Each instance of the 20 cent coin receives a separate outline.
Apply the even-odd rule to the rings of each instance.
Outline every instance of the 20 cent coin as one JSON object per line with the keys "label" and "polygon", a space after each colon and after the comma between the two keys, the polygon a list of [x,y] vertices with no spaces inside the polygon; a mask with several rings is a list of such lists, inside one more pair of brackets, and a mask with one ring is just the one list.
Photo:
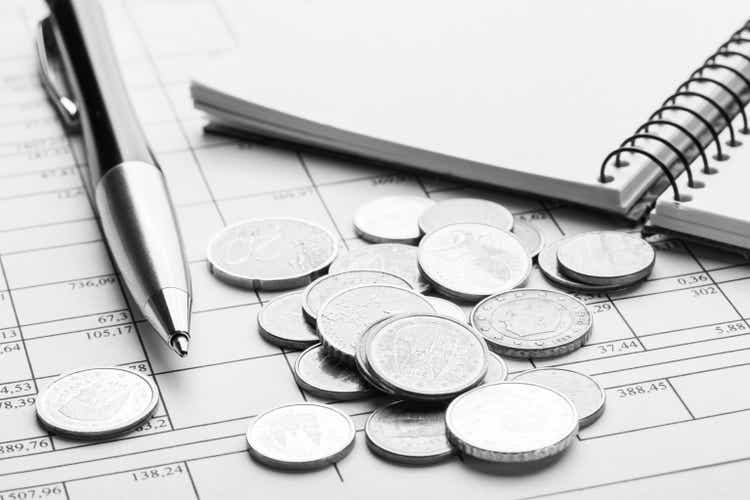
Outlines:
{"label": "20 cent coin", "polygon": [[301,220],[289,218],[270,218],[243,221],[225,228],[210,242],[207,253],[212,273],[219,278],[233,285],[253,289],[278,290],[298,287],[306,285],[325,271],[337,255],[337,241],[330,232],[315,224]]}

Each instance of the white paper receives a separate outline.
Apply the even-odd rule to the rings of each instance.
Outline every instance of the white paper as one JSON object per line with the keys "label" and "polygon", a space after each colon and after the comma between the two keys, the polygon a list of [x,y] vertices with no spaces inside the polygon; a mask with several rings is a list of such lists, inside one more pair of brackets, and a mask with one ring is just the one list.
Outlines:
{"label": "white paper", "polygon": [[[746,391],[750,370],[750,264],[734,257],[675,241],[660,243],[655,271],[647,282],[628,293],[586,297],[596,321],[590,344],[568,356],[538,363],[545,366],[560,365],[593,375],[607,390],[607,410],[557,463],[536,472],[517,476],[492,474],[454,459],[432,467],[401,467],[384,462],[368,451],[361,430],[369,412],[384,401],[334,403],[352,416],[359,430],[354,451],[336,466],[309,473],[281,473],[254,463],[247,453],[244,434],[254,415],[277,405],[311,399],[296,387],[290,370],[296,355],[266,344],[257,333],[256,313],[273,294],[248,292],[225,285],[210,276],[204,253],[209,238],[224,225],[250,217],[289,215],[318,222],[342,237],[342,251],[361,245],[350,225],[353,210],[368,199],[395,194],[427,195],[435,199],[477,195],[497,200],[542,231],[549,241],[584,230],[624,227],[595,213],[526,198],[466,188],[442,181],[203,135],[201,116],[193,111],[187,95],[187,73],[191,66],[231,48],[242,21],[229,1],[109,1],[106,6],[133,100],[171,187],[184,234],[195,290],[194,328],[190,356],[179,360],[125,302],[82,185],[82,144],[64,135],[36,78],[32,48],[33,25],[45,11],[42,4],[19,0],[0,5],[0,253],[0,500],[67,499],[374,498],[525,498],[560,493],[559,498],[744,497],[750,450],[750,392]],[[125,365],[154,377],[163,402],[145,428],[108,443],[80,443],[49,435],[35,420],[34,399],[59,373],[85,365]],[[508,362],[513,373],[533,367],[527,360]],[[549,287],[535,268],[528,286]]]}
{"label": "white paper", "polygon": [[[603,160],[642,124],[690,73],[739,27],[748,10],[744,1],[722,1],[720,6],[706,3],[685,8],[681,0],[650,2],[579,0],[528,0],[521,2],[476,2],[466,5],[443,1],[380,1],[377,8],[339,1],[276,0],[275,2],[240,2],[232,17],[240,20],[241,51],[211,65],[195,67],[192,91],[199,107],[234,126],[413,167],[424,171],[557,198],[626,214],[662,172],[644,155],[623,154],[630,168],[607,168],[614,181],[600,184],[597,174]],[[678,160],[661,142],[640,139],[637,144],[670,166]],[[695,97],[678,100],[710,120],[719,118],[714,104]],[[732,100],[716,84],[690,85],[727,108]],[[673,127],[658,133],[675,145],[688,139]],[[703,126],[691,115],[678,117],[681,124]],[[740,80],[730,73],[713,77],[723,81]]]}

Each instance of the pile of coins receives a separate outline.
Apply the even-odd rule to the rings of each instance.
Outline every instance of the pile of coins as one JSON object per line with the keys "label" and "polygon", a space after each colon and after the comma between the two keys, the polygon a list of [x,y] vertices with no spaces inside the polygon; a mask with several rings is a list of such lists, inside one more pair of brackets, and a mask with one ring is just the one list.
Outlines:
{"label": "pile of coins", "polygon": [[[512,382],[506,381],[508,368],[497,352],[518,358],[556,356],[579,347],[591,332],[592,316],[579,300],[560,292],[529,289],[518,289],[491,295],[475,306],[468,318],[437,313],[429,298],[404,285],[393,284],[393,274],[351,270],[319,278],[304,290],[272,299],[260,312],[258,320],[265,338],[288,348],[302,336],[317,336],[318,342],[300,354],[293,368],[296,381],[304,391],[328,401],[349,400],[381,393],[400,400],[375,411],[364,426],[369,448],[390,461],[413,464],[424,464],[441,460],[458,450],[465,455],[488,461],[521,462],[538,460],[564,451],[579,428],[592,422],[604,411],[604,392],[594,379],[568,370],[538,369],[522,373]],[[260,432],[254,423],[247,437],[253,455],[264,463],[286,468],[317,467],[339,459],[349,450],[352,442],[342,439],[326,453],[312,449],[324,445],[324,441],[308,441],[304,453],[298,450],[277,451],[270,460],[255,443]],[[285,432],[296,433],[315,422],[320,404],[296,405],[300,421],[287,417]],[[476,447],[482,441],[472,434],[477,419],[491,423],[499,437],[487,434],[485,439],[497,439],[494,446]],[[545,422],[540,428],[523,430],[525,439],[535,436],[536,441],[525,442],[522,454],[510,445],[518,442],[518,426],[532,418]],[[296,311],[285,311],[283,320],[267,318],[284,310],[284,303],[297,301]],[[515,387],[498,394],[483,388],[499,385]],[[350,424],[340,423],[339,436],[347,435]],[[557,415],[554,422],[546,423],[548,415]],[[329,431],[314,427],[321,436]],[[317,311],[313,329],[311,312]],[[567,419],[558,422],[561,410]],[[278,457],[288,453],[286,463]],[[300,456],[315,457],[305,462]],[[498,421],[508,424],[505,431]],[[516,398],[526,402],[517,406]]]}
{"label": "pile of coins", "polygon": [[[522,288],[538,253],[540,261],[551,246],[557,271],[558,245],[545,246],[541,234],[497,203],[476,199],[455,199],[438,202],[418,197],[387,197],[364,204],[354,215],[355,232],[369,243],[340,256],[325,229],[303,221],[280,219],[249,221],[232,227],[241,241],[216,237],[208,254],[216,276],[245,274],[241,285],[251,288],[278,289],[277,283],[308,280],[307,288],[273,298],[258,314],[259,331],[266,340],[285,349],[304,349],[294,364],[294,379],[304,391],[327,402],[342,401],[382,394],[396,400],[370,414],[364,429],[369,449],[387,460],[410,464],[434,463],[457,453],[483,461],[512,463],[531,462],[559,454],[573,442],[578,429],[592,423],[603,413],[605,400],[604,391],[591,377],[569,370],[546,368],[524,371],[510,381],[504,357],[540,358],[564,355],[582,346],[592,333],[593,317],[583,302],[562,291]],[[257,418],[246,435],[252,457],[270,466],[295,469],[320,467],[342,459],[353,447],[354,426],[347,416],[329,405],[302,403],[275,408]],[[561,253],[560,268],[565,262],[569,288],[593,286],[597,278],[611,287],[629,286],[649,273],[645,270],[629,271],[627,259],[607,250],[629,248],[607,232],[598,248],[584,239]],[[263,277],[247,273],[252,252],[263,252]],[[287,231],[297,231],[303,224],[318,235],[314,242],[285,237]],[[570,253],[589,251],[583,261],[569,258]],[[276,235],[259,230],[276,224]],[[270,275],[273,269],[285,279],[279,280]]]}
{"label": "pile of coins", "polygon": [[538,256],[539,267],[546,278],[557,285],[567,289],[585,293],[597,293],[617,290],[632,286],[645,279],[652,271],[655,261],[655,253],[651,245],[639,237],[620,232],[610,231],[593,231],[564,238],[546,246]]}
{"label": "pile of coins", "polygon": [[[570,370],[543,368],[522,372],[510,381],[504,357],[527,359],[566,355],[583,345],[592,333],[593,319],[584,302],[562,291],[523,288],[536,256],[543,275],[560,287],[585,292],[613,290],[633,285],[646,278],[655,263],[652,247],[635,236],[616,232],[584,233],[547,245],[535,227],[515,218],[504,206],[487,200],[464,198],[435,202],[424,197],[387,197],[364,204],[354,215],[355,233],[370,243],[338,256],[338,240],[328,230],[307,221],[287,218],[248,220],[225,228],[209,243],[208,258],[213,275],[231,284],[249,289],[278,290],[306,287],[271,299],[259,312],[257,320],[261,337],[280,348],[301,351],[294,365],[294,379],[305,392],[329,402],[357,399],[380,394],[395,400],[371,414],[364,428],[370,450],[389,461],[426,465],[457,453],[483,461],[511,463],[533,462],[556,455],[573,443],[578,429],[595,421],[604,412],[604,390],[590,377]],[[38,419],[51,431],[79,438],[101,438],[132,430],[152,414],[159,396],[148,378],[122,368],[93,368],[60,376],[37,400]],[[341,460],[354,446],[355,428],[350,417],[328,404],[295,403],[270,410],[255,419],[246,435],[251,455],[268,466],[292,469],[318,468]]]}

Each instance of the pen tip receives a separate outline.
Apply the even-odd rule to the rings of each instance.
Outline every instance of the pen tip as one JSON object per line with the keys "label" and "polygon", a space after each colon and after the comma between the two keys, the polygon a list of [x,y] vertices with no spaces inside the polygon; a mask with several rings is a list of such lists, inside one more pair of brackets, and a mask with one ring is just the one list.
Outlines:
{"label": "pen tip", "polygon": [[178,332],[171,337],[170,342],[172,348],[180,357],[184,357],[188,354],[189,342],[189,338],[187,334],[182,332]]}

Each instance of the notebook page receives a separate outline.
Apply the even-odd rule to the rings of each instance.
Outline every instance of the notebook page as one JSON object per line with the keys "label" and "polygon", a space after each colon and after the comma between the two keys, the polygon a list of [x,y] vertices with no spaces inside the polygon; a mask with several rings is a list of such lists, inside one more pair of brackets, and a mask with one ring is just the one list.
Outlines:
{"label": "notebook page", "polygon": [[[628,206],[658,173],[640,157],[608,186],[596,182],[600,161],[668,96],[677,84],[735,30],[745,10],[741,2],[685,10],[678,1],[652,3],[576,1],[563,3],[537,0],[517,3],[477,3],[470,9],[459,9],[453,4],[434,2],[406,6],[387,2],[364,13],[353,4],[331,2],[320,7],[304,2],[280,2],[271,7],[246,6],[240,37],[248,55],[241,57],[254,69],[246,79],[235,73],[239,61],[197,72],[199,82],[256,104],[255,112],[263,116],[264,107],[327,126],[326,135],[344,131],[476,163],[457,174],[522,190],[534,186],[539,193],[616,210]],[[448,172],[450,161],[438,168],[438,158],[426,158],[418,166]]]}
{"label": "notebook page", "polygon": [[[631,498],[639,494],[683,499],[744,494],[750,454],[745,437],[750,421],[750,403],[746,389],[750,359],[749,315],[750,267],[745,261],[674,240],[658,244],[655,272],[642,286],[623,294],[583,296],[596,319],[590,343],[572,355],[538,364],[568,367],[591,375],[607,388],[608,407],[602,419],[580,433],[577,442],[556,464],[530,475],[503,476],[476,469],[455,458],[435,467],[395,467],[368,452],[361,430],[368,415],[382,399],[335,404],[353,417],[359,431],[354,451],[336,466],[305,474],[280,473],[258,465],[248,457],[243,435],[255,415],[274,406],[312,398],[297,389],[290,368],[297,356],[262,342],[255,325],[255,314],[274,294],[248,292],[224,285],[209,274],[204,252],[209,238],[224,225],[249,217],[294,216],[318,222],[340,236],[342,252],[362,244],[353,233],[350,216],[360,203],[385,195],[414,194],[438,199],[479,195],[503,203],[519,218],[536,225],[548,241],[589,229],[624,229],[593,212],[461,185],[428,176],[415,177],[364,165],[203,135],[204,118],[192,109],[187,90],[190,67],[234,47],[243,25],[244,2],[197,0],[178,4],[167,0],[107,1],[105,5],[131,95],[152,145],[167,176],[183,232],[195,290],[194,329],[190,357],[181,360],[166,349],[127,302],[108,256],[81,180],[86,171],[80,142],[63,133],[37,79],[31,44],[34,24],[44,12],[41,2],[16,0],[0,3],[0,31],[10,43],[0,44],[0,211],[0,466],[0,499],[45,498],[54,500],[280,498],[457,498],[526,498],[549,494],[564,498]],[[160,389],[161,403],[153,419],[136,432],[106,443],[81,443],[53,437],[36,423],[33,406],[36,397],[58,373],[85,365],[123,365],[151,376]],[[535,268],[528,286],[549,287]],[[533,366],[529,360],[509,363],[514,374]]]}

